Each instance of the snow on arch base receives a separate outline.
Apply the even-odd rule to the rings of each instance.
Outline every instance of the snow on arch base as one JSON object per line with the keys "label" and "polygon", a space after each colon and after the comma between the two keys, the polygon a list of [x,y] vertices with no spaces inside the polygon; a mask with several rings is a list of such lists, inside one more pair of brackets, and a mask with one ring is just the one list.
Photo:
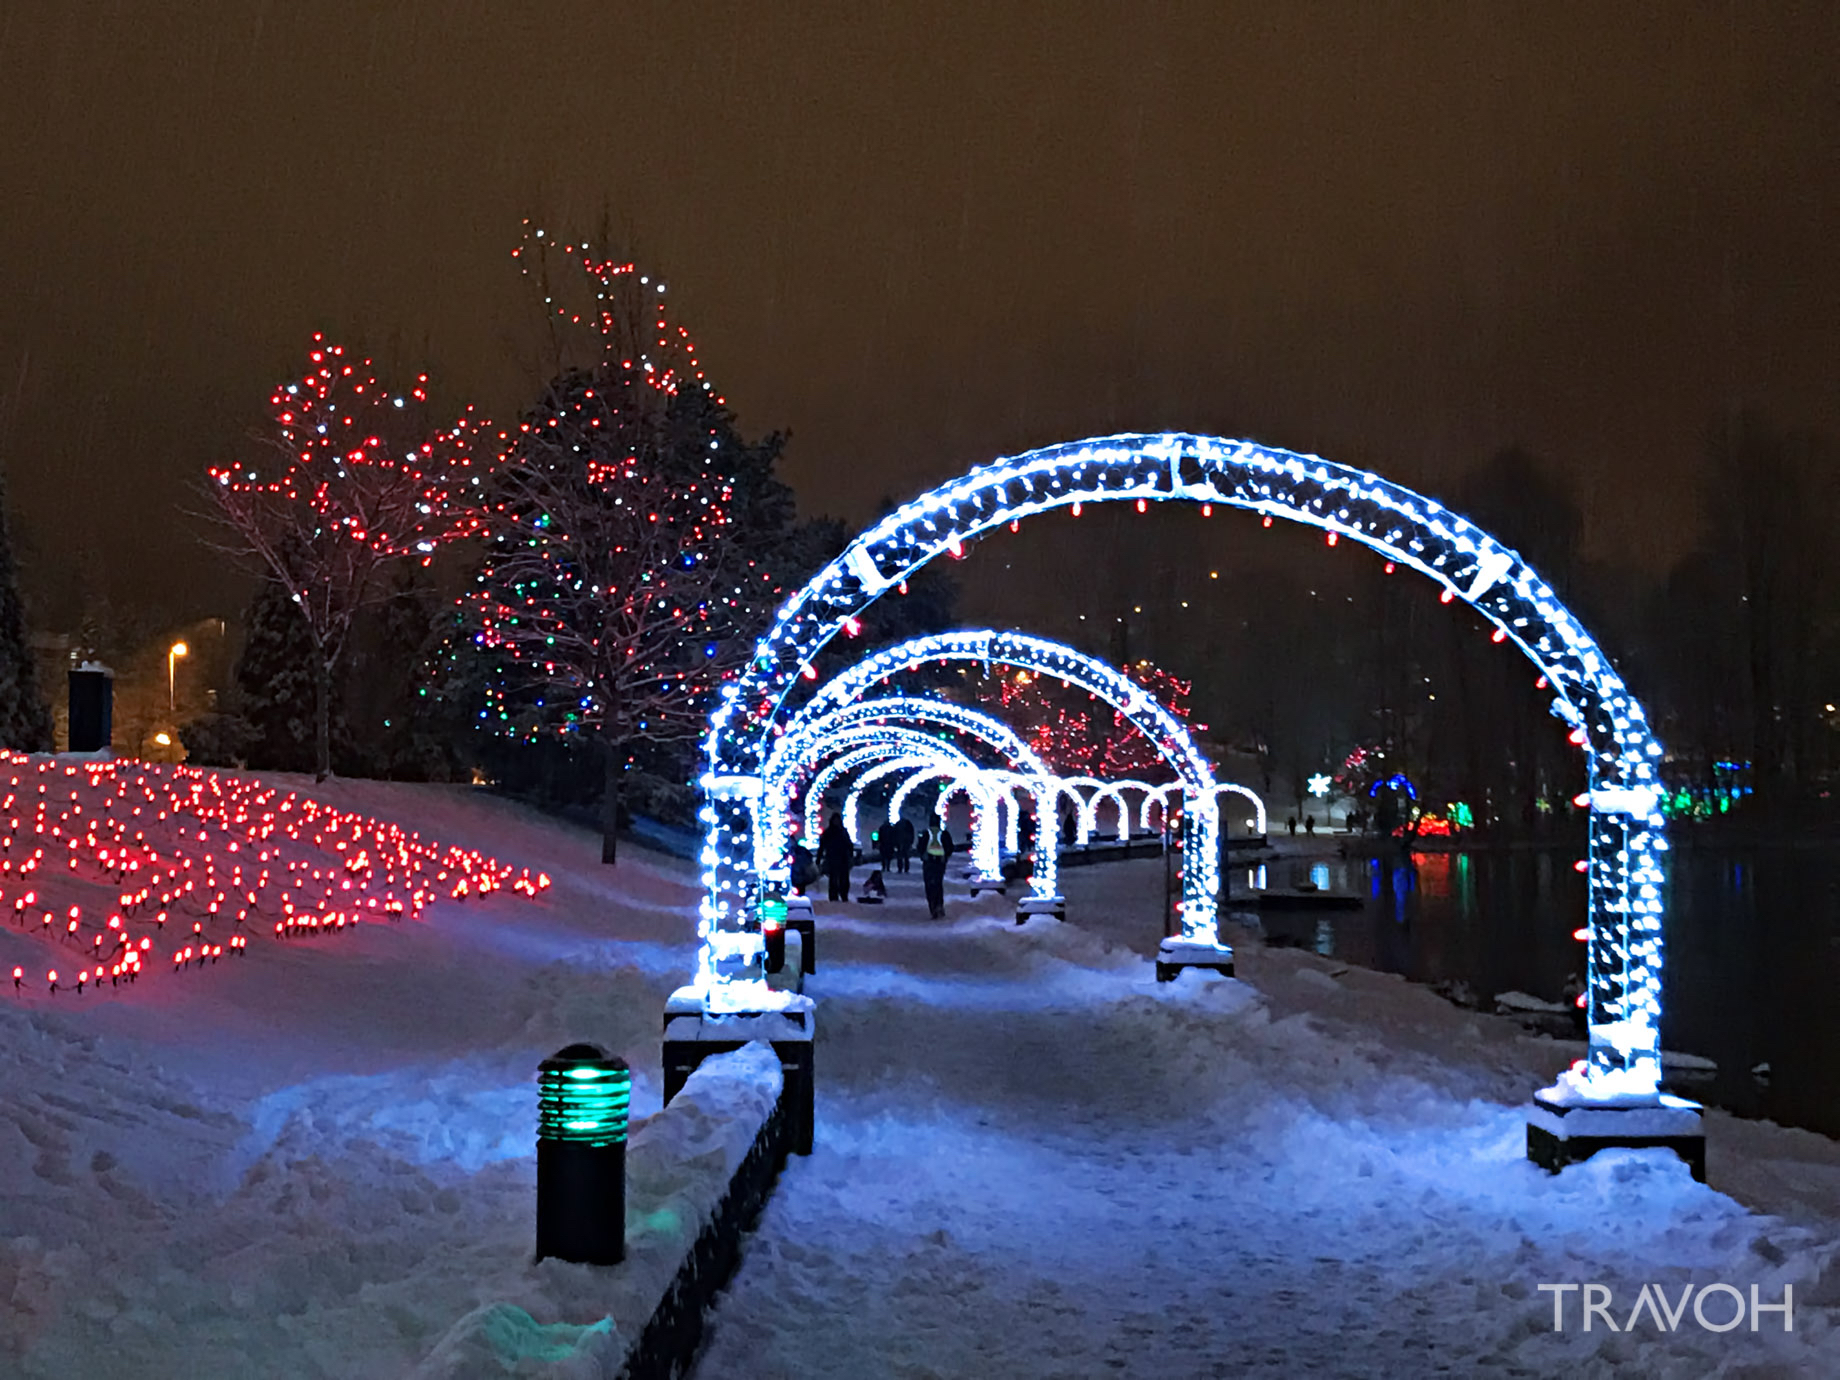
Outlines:
{"label": "snow on arch base", "polygon": [[742,933],[758,896],[748,796],[728,783],[757,778],[793,680],[848,619],[934,557],[991,528],[1057,507],[1109,501],[1179,501],[1237,508],[1314,527],[1359,543],[1438,582],[1481,614],[1539,668],[1553,692],[1553,712],[1576,728],[1587,756],[1591,816],[1588,896],[1587,1013],[1591,1035],[1585,1085],[1658,1090],[1662,885],[1666,846],[1662,816],[1654,807],[1659,749],[1642,710],[1597,644],[1542,578],[1519,555],[1436,501],[1365,471],[1243,440],[1179,433],[1121,435],[1070,442],[999,460],[922,495],[875,523],[783,605],[748,667],[726,693],[710,724],[706,784],[711,788],[697,980],[711,1011],[761,1009],[772,1001]]}

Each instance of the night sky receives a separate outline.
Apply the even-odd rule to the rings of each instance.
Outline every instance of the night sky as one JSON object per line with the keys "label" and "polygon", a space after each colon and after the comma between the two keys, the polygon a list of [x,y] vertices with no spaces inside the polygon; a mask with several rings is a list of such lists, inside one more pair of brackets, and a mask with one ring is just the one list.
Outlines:
{"label": "night sky", "polygon": [[904,497],[996,454],[1097,432],[1175,427],[1241,434],[1363,465],[1434,492],[1504,443],[1523,443],[1580,485],[1593,553],[1657,568],[1692,540],[1692,476],[1709,420],[1733,398],[1761,403],[1782,423],[1840,432],[1840,201],[1839,8],[1829,4],[1013,4],[533,5],[522,2],[3,0],[0,9],[0,444],[40,622],[70,618],[77,563],[99,561],[110,597],[180,617],[237,612],[243,591],[184,516],[188,484],[236,445],[317,327],[360,341],[388,367],[431,369],[439,398],[509,416],[528,387],[533,308],[510,258],[523,216],[578,234],[603,220],[658,274],[747,429],[791,428],[786,469],[805,510],[864,520],[882,495]]}

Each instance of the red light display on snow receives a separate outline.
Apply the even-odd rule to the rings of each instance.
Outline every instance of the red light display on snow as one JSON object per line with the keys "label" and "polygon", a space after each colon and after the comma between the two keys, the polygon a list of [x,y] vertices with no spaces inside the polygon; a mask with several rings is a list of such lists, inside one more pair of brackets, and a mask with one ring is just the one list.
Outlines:
{"label": "red light display on snow", "polygon": [[[72,764],[0,752],[0,898],[55,861],[66,884],[99,891],[97,902],[68,904],[60,917],[47,908],[31,923],[40,892],[30,885],[11,898],[15,927],[87,956],[91,965],[79,970],[77,991],[134,982],[169,919],[182,923],[188,943],[171,953],[174,972],[245,953],[251,919],[271,920],[277,939],[343,932],[363,923],[416,919],[434,901],[486,896],[504,889],[531,898],[551,884],[547,875],[521,872],[480,852],[441,844],[399,826],[248,778],[181,766],[168,767],[130,761]],[[22,965],[13,974],[16,991],[29,990]],[[58,992],[57,969],[46,970],[46,991]]]}

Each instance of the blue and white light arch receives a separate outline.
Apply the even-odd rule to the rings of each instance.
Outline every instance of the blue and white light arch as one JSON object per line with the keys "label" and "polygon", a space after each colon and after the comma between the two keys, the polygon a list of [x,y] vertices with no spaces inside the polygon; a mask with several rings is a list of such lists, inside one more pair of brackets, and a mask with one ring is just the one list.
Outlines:
{"label": "blue and white light arch", "polygon": [[1000,866],[999,786],[985,773],[923,773],[903,784],[900,793],[903,801],[914,788],[933,776],[945,776],[932,811],[944,825],[952,798],[961,793],[965,795],[970,813],[969,853],[973,873],[984,878],[998,877]]}
{"label": "blue and white light arch", "polygon": [[[942,700],[894,696],[826,708],[793,720],[776,744],[770,757],[756,823],[755,857],[761,874],[779,895],[789,883],[789,871],[784,862],[798,777],[828,754],[870,743],[884,743],[890,752],[910,750],[927,741],[922,724],[979,743],[1003,760],[1009,770],[1029,782],[1039,801],[1049,799],[1051,775],[1035,751],[1008,725],[984,711]],[[1033,894],[1047,898],[1055,894],[1056,860],[1050,841],[1039,839],[1030,883]],[[807,792],[807,821],[816,817],[825,783],[815,781]],[[995,842],[977,855],[995,871]]]}
{"label": "blue and white light arch", "polygon": [[1519,555],[1441,504],[1369,472],[1241,440],[1167,433],[1122,435],[1057,445],[984,465],[903,505],[867,530],[784,604],[745,672],[725,688],[707,737],[705,883],[697,982],[710,1012],[774,1009],[779,1003],[763,982],[760,938],[744,933],[758,899],[751,814],[781,705],[820,649],[867,605],[942,552],[957,553],[979,533],[1049,509],[1098,502],[1181,502],[1228,506],[1307,525],[1362,544],[1444,586],[1447,599],[1469,603],[1537,666],[1553,695],[1553,711],[1572,726],[1587,756],[1591,821],[1588,898],[1587,1003],[1590,1073],[1594,1091],[1651,1097],[1658,1086],[1662,884],[1665,843],[1657,767],[1661,751],[1638,704],[1603,652],[1544,580]]}
{"label": "blue and white light arch", "polygon": [[770,753],[764,774],[770,804],[784,810],[791,805],[790,795],[800,772],[808,769],[821,745],[847,729],[882,727],[913,731],[925,728],[939,734],[960,736],[986,745],[1011,768],[1025,775],[1047,777],[1048,770],[1038,755],[1008,724],[983,711],[948,701],[902,696],[830,706],[790,722]]}
{"label": "blue and white light arch", "polygon": [[[1193,844],[1184,861],[1181,913],[1184,937],[1195,943],[1214,941],[1219,887],[1217,810],[1213,769],[1184,724],[1143,686],[1102,661],[1065,644],[1017,632],[964,630],[910,639],[871,654],[823,684],[787,721],[786,739],[797,737],[806,721],[885,702],[861,698],[896,675],[929,662],[967,662],[1016,666],[1059,678],[1109,704],[1151,743],[1179,778]],[[1055,855],[1051,834],[1043,827],[1037,836],[1036,895],[1049,895]],[[1050,820],[1059,782],[1041,782],[1035,789],[1040,820]],[[1120,794],[1121,837],[1129,837],[1128,811]],[[1132,783],[1145,791],[1157,789],[1143,783]]]}
{"label": "blue and white light arch", "polygon": [[861,790],[869,783],[899,769],[921,766],[941,766],[965,772],[979,771],[979,764],[962,750],[915,731],[896,729],[858,735],[863,744],[825,762],[806,789],[804,833],[808,839],[815,838],[821,825],[817,817],[822,808],[823,797],[837,781],[860,773],[839,813],[854,840],[860,841],[857,816]]}

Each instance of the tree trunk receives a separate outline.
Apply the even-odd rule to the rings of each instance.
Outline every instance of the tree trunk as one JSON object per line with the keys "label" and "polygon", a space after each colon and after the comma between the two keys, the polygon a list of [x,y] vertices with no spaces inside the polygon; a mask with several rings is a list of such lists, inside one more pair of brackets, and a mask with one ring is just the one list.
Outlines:
{"label": "tree trunk", "polygon": [[613,865],[617,863],[617,838],[620,808],[623,794],[624,756],[619,744],[603,736],[604,782],[602,804],[602,864]]}
{"label": "tree trunk", "polygon": [[317,781],[325,781],[331,775],[330,754],[330,702],[332,694],[331,668],[323,655],[315,655],[315,772]]}

